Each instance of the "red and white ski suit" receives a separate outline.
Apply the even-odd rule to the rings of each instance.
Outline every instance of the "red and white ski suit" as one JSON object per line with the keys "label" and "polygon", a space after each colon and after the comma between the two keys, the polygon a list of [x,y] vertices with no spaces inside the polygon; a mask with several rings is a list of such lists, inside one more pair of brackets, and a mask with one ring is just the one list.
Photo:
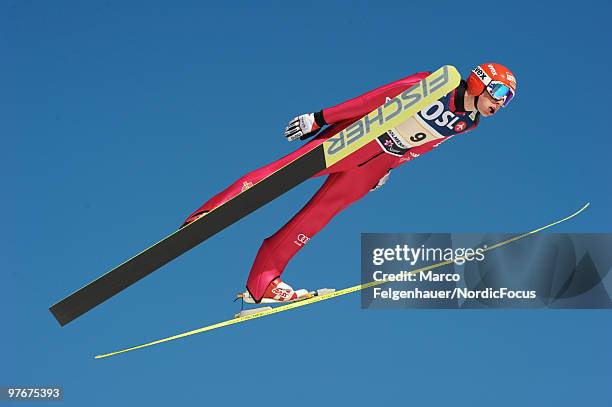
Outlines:
{"label": "red and white ski suit", "polygon": [[[429,151],[450,135],[447,134],[421,145],[402,150],[402,155],[388,153],[378,139],[369,143],[359,150],[325,170],[318,173],[314,177],[327,175],[325,182],[305,206],[287,223],[275,233],[264,240],[258,252],[247,281],[247,289],[255,300],[259,301],[270,282],[281,275],[291,258],[318,232],[337,214],[349,205],[363,197],[392,169],[416,157]],[[375,109],[389,98],[393,98],[427,76],[430,72],[423,72],[400,79],[333,107],[322,109],[323,116],[329,126],[313,139],[295,151],[280,159],[243,176],[223,191],[213,197],[186,219],[185,224],[203,212],[210,211],[261,180],[293,160],[316,147],[329,138]],[[459,122],[461,127],[454,133],[465,132],[475,127],[479,122],[467,120]],[[447,108],[454,112],[455,89],[448,97]],[[459,115],[467,113],[455,112]]]}

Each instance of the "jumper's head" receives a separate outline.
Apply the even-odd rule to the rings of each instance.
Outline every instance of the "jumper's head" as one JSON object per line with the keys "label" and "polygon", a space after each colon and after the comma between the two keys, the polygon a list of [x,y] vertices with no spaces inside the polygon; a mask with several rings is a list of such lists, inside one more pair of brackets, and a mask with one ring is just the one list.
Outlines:
{"label": "jumper's head", "polygon": [[483,116],[490,116],[496,113],[500,107],[505,107],[513,98],[516,93],[516,80],[514,74],[507,68],[501,64],[493,63],[486,63],[478,66],[472,70],[467,80],[467,88],[468,94],[475,97],[474,105]]}

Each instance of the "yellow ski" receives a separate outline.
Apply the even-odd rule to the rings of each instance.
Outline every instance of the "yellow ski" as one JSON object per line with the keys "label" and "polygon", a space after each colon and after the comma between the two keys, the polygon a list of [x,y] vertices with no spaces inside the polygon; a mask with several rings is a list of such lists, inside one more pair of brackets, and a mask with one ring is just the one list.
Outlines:
{"label": "yellow ski", "polygon": [[[263,317],[330,299],[345,295],[379,285],[385,284],[388,281],[377,281],[369,283],[357,285],[333,292],[284,305],[269,309],[264,310],[253,314],[232,319],[158,340],[140,345],[109,353],[95,356],[96,359],[104,358],[151,346],[197,334]],[[557,225],[570,219],[576,216],[585,210],[590,205],[587,202],[581,209],[566,217],[526,233],[520,234],[512,238],[502,241],[483,249],[484,252],[490,251]],[[409,273],[415,274],[444,266],[454,262],[450,260],[441,262],[421,268],[413,270]]]}

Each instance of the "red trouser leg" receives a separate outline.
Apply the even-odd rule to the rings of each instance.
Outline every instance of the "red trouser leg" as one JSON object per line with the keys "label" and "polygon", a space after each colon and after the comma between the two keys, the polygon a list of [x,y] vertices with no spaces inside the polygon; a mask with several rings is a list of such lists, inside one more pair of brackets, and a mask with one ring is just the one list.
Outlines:
{"label": "red trouser leg", "polygon": [[247,281],[247,289],[254,298],[259,301],[270,282],[281,275],[290,259],[299,251],[307,240],[311,238],[325,226],[334,216],[352,203],[366,195],[387,172],[390,168],[394,167],[393,159],[385,153],[360,166],[356,162],[353,167],[339,172],[332,172],[321,187],[311,199],[292,219],[273,235],[264,240],[259,250]]}

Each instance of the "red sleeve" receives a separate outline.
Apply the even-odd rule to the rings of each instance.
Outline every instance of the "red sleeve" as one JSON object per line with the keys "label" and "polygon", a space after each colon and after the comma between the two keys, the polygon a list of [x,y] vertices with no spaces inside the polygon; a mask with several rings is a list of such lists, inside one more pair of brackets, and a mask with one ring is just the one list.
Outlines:
{"label": "red sleeve", "polygon": [[364,94],[329,108],[323,109],[323,117],[328,124],[336,123],[340,121],[358,117],[360,118],[372,111],[385,102],[387,97],[392,98],[414,85],[414,84],[428,76],[431,72],[421,72],[398,80],[375,89]]}

